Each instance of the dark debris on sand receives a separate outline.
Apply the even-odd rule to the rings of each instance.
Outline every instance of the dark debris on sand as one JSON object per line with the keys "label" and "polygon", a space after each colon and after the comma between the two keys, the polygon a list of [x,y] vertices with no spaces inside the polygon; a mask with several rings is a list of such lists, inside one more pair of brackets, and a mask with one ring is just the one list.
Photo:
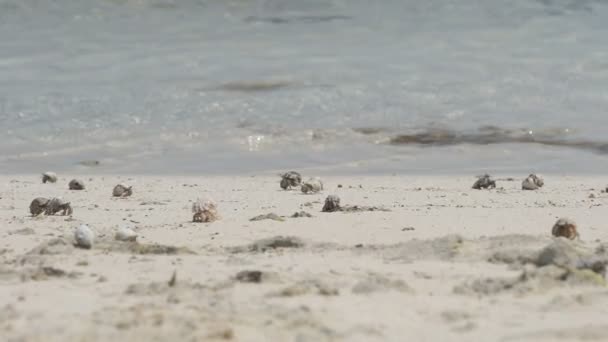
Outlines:
{"label": "dark debris on sand", "polygon": [[305,246],[304,242],[299,238],[291,236],[276,236],[270,238],[258,240],[248,245],[230,248],[230,251],[234,253],[255,252],[264,252],[270,250],[289,248],[300,248]]}

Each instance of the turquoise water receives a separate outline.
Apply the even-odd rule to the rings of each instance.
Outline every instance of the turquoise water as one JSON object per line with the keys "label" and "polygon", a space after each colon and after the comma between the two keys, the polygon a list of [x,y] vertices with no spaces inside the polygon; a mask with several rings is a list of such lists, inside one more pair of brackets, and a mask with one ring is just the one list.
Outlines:
{"label": "turquoise water", "polygon": [[[326,172],[434,173],[515,172],[601,173],[608,171],[608,158],[602,148],[586,148],[608,142],[608,1],[350,1],[242,0],[238,1],[144,0],[68,1],[0,0],[0,170],[5,173],[45,171],[91,172],[89,168],[78,164],[81,160],[100,160],[95,172],[124,173],[231,173],[272,172],[289,168],[313,168]],[[457,135],[475,136],[488,124],[513,133],[514,138],[487,145],[484,139],[455,140],[447,144],[390,144],[396,136],[446,130]],[[520,134],[568,143],[553,144],[517,143]]]}

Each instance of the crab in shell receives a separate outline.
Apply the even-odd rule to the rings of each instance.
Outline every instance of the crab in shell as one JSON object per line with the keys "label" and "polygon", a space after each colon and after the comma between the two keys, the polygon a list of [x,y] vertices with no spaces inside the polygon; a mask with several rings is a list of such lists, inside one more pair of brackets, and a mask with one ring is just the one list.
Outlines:
{"label": "crab in shell", "polygon": [[43,213],[46,215],[54,215],[59,212],[63,215],[71,215],[73,212],[70,202],[66,202],[59,198],[54,198],[50,199],[39,197],[33,200],[30,205],[30,212],[33,216],[37,216]]}
{"label": "crab in shell", "polygon": [[47,182],[51,183],[55,183],[57,180],[58,179],[56,174],[53,172],[46,172],[42,174],[42,183],[47,183]]}
{"label": "crab in shell", "polygon": [[218,212],[216,203],[210,200],[203,200],[199,199],[192,204],[193,222],[212,222],[217,220],[220,218]]}
{"label": "crab in shell", "polygon": [[48,198],[38,197],[33,200],[29,206],[30,212],[33,216],[37,216],[45,212],[46,208],[48,204],[49,200]]}
{"label": "crab in shell", "polygon": [[575,222],[569,219],[565,218],[560,218],[554,225],[552,229],[552,235],[556,237],[564,237],[568,239],[573,240],[580,236],[579,235],[577,230],[577,226]]}
{"label": "crab in shell", "polygon": [[301,191],[306,194],[313,193],[317,193],[322,191],[323,189],[323,185],[322,181],[318,178],[313,178],[303,183],[301,187]]}
{"label": "crab in shell", "polygon": [[300,186],[302,182],[302,178],[300,174],[298,172],[294,171],[290,171],[281,175],[282,179],[281,178],[280,186],[282,189],[287,190],[291,189],[291,188]]}
{"label": "crab in shell", "polygon": [[66,202],[60,198],[53,198],[51,199],[50,199],[46,206],[45,213],[47,215],[54,215],[59,212],[63,215],[72,215],[73,211],[70,202]]}
{"label": "crab in shell", "polygon": [[132,186],[128,186],[122,183],[117,185],[113,188],[113,193],[112,193],[114,197],[127,197],[132,195]]}
{"label": "crab in shell", "polygon": [[69,183],[69,189],[72,190],[84,190],[85,188],[84,182],[83,182],[80,180],[76,179],[72,179]]}
{"label": "crab in shell", "polygon": [[544,181],[543,178],[535,174],[530,174],[522,183],[522,190],[536,190],[540,188],[544,185]]}
{"label": "crab in shell", "polygon": [[340,203],[340,198],[336,195],[329,195],[325,200],[324,207],[323,205],[322,212],[333,212],[341,210]]}
{"label": "crab in shell", "polygon": [[473,184],[472,188],[475,189],[491,189],[496,188],[496,181],[492,179],[490,175],[488,174],[484,174],[486,175],[478,176],[478,180]]}

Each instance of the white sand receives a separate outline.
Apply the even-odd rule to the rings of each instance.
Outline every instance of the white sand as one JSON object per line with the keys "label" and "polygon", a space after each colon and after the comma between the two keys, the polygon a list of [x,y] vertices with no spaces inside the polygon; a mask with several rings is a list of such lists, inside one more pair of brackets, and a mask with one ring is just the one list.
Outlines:
{"label": "white sand", "polygon": [[[535,273],[535,266],[487,261],[494,253],[516,251],[513,256],[539,250],[553,241],[549,231],[558,217],[570,217],[578,223],[582,240],[575,245],[592,251],[608,239],[606,224],[608,195],[600,192],[608,183],[608,177],[547,177],[541,191],[520,191],[522,175],[515,181],[498,181],[499,190],[471,190],[474,177],[325,177],[325,192],[312,195],[280,190],[278,177],[171,177],[157,176],[109,177],[82,177],[87,187],[84,191],[67,191],[68,176],[62,174],[57,184],[41,184],[39,176],[0,176],[0,334],[2,340],[55,341],[213,340],[270,341],[608,341],[608,288],[595,281],[552,281],[542,278],[516,282],[524,269]],[[74,228],[85,222],[96,232],[98,244],[89,251],[65,246],[56,254],[27,254],[30,250],[59,236],[71,241]],[[191,253],[137,255],[112,239],[117,226],[127,223],[136,228],[139,243],[186,247]],[[57,216],[31,218],[28,207],[32,198],[61,196],[73,204],[73,217]],[[213,223],[192,223],[191,204],[197,197],[216,199],[222,219]],[[304,246],[252,252],[246,248],[254,241],[281,235],[301,238]],[[339,194],[343,205],[380,206],[391,211],[320,213],[326,195]],[[262,270],[261,283],[241,283],[234,276],[242,270]],[[112,188],[120,182],[133,186],[134,196],[122,199],[111,198]],[[480,288],[471,285],[476,279],[510,280],[513,285],[492,291],[491,282],[481,282]],[[284,221],[249,221],[253,216],[272,212],[286,217]],[[289,218],[294,212],[304,210],[313,218]],[[175,270],[178,278],[175,287],[166,285]],[[58,276],[44,266],[67,272]]]}

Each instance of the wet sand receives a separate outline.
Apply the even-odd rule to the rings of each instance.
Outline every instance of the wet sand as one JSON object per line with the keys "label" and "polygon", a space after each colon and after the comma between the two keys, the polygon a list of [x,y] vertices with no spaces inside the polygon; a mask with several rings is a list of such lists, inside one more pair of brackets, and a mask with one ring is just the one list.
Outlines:
{"label": "wet sand", "polygon": [[[608,310],[608,289],[602,276],[587,269],[580,270],[567,263],[581,254],[601,261],[607,258],[608,230],[604,229],[608,195],[600,191],[608,184],[608,177],[545,177],[545,186],[537,191],[521,191],[521,181],[527,174],[498,176],[497,190],[471,190],[475,177],[324,177],[325,189],[322,193],[305,195],[297,191],[282,191],[277,176],[212,177],[144,176],[121,177],[95,176],[80,177],[87,187],[81,191],[68,191],[70,176],[60,175],[57,184],[42,184],[39,175],[0,176],[0,335],[8,341],[187,340],[282,341],[600,341],[608,339],[608,325],[601,320]],[[28,208],[32,199],[59,196],[72,203],[73,216],[30,217]],[[222,219],[212,223],[192,223],[191,205],[198,197],[215,199]],[[580,241],[551,238],[551,227],[559,217],[568,217],[579,223]],[[96,242],[90,251],[72,247],[73,230],[84,222],[96,232]],[[323,201],[328,194],[339,195],[343,205],[380,208],[387,210],[322,213]],[[138,235],[138,243],[114,241],[115,229],[124,223],[133,226]],[[541,263],[539,255],[549,247],[564,253],[567,262]],[[132,197],[112,198],[112,188],[120,182],[133,186]],[[303,210],[313,217],[290,217]],[[255,218],[272,212],[269,219]],[[499,180],[514,176],[515,181]]]}

